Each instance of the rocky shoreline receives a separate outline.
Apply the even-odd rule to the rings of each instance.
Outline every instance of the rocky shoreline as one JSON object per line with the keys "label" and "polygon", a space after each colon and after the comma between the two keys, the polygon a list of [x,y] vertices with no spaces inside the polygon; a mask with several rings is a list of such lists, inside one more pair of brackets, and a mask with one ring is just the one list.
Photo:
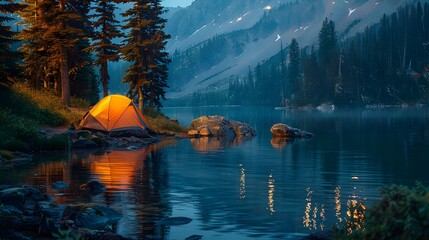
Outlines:
{"label": "rocky shoreline", "polygon": [[108,207],[91,204],[57,204],[52,197],[42,193],[38,188],[27,186],[0,186],[0,233],[1,239],[13,239],[22,240],[39,239],[43,238],[48,239],[91,239],[95,240],[106,239],[120,240],[125,238],[115,233],[115,226],[122,217],[122,215]]}

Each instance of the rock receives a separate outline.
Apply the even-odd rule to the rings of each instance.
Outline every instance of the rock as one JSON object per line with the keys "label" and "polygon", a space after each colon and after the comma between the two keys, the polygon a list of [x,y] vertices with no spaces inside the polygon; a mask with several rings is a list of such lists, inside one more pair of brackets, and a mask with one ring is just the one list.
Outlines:
{"label": "rock", "polygon": [[41,201],[45,200],[45,198],[38,189],[30,187],[15,187],[6,189],[0,191],[0,203],[6,205],[10,205],[19,209],[22,210],[28,209],[33,210],[35,207],[35,203]]}
{"label": "rock", "polygon": [[69,187],[69,184],[66,183],[62,181],[58,181],[53,183],[53,188],[57,190],[63,190]]}
{"label": "rock", "polygon": [[64,211],[62,219],[65,220],[72,220],[77,227],[86,228],[94,230],[100,230],[107,229],[118,222],[122,217],[122,216],[114,210],[109,208],[108,207],[84,204],[79,205],[73,205],[67,206]]}
{"label": "rock", "polygon": [[188,131],[188,133],[189,137],[196,138],[200,136],[199,132],[196,130],[192,130]]}
{"label": "rock", "polygon": [[295,128],[289,127],[288,125],[280,123],[277,123],[272,126],[270,130],[273,135],[273,137],[287,138],[291,139],[300,138],[310,138],[314,137],[314,134]]}
{"label": "rock", "polygon": [[53,203],[48,201],[40,201],[42,202],[38,202],[35,213],[37,214],[46,216],[55,220],[61,220],[63,213],[66,207],[66,205],[56,204]]}
{"label": "rock", "polygon": [[32,240],[32,238],[24,235],[22,233],[18,232],[17,232],[11,229],[6,229],[8,230],[0,230],[0,239],[5,239],[24,240]]}
{"label": "rock", "polygon": [[106,188],[105,184],[103,184],[97,181],[91,181],[85,184],[82,184],[80,187],[80,189],[87,191],[92,195],[97,195],[103,192]]}
{"label": "rock", "polygon": [[180,225],[184,225],[189,223],[193,220],[191,218],[185,217],[171,217],[169,218],[164,219],[159,222],[163,225],[172,226]]}
{"label": "rock", "polygon": [[[203,136],[207,136],[224,137],[228,139],[232,139],[238,136],[244,136],[249,137],[256,136],[256,131],[252,127],[247,124],[232,120],[227,119],[221,116],[203,116],[193,120],[190,127],[192,130],[190,131],[197,131],[199,135]],[[193,132],[195,136],[196,132]]]}
{"label": "rock", "polygon": [[14,164],[12,165],[16,167],[22,166],[26,166],[33,163],[31,158],[14,158],[10,160],[10,163]]}
{"label": "rock", "polygon": [[73,142],[71,147],[74,148],[97,148],[98,146],[95,142],[85,139],[79,139]]}
{"label": "rock", "polygon": [[13,206],[9,205],[5,205],[0,208],[0,213],[3,215],[22,215],[25,213],[19,209]]}
{"label": "rock", "polygon": [[198,129],[197,130],[202,137],[208,137],[212,135],[211,131],[209,126],[205,125],[198,127]]}
{"label": "rock", "polygon": [[78,132],[77,130],[75,134],[77,138],[81,138],[88,139],[91,137],[92,137],[92,132],[88,130],[79,130]]}
{"label": "rock", "polygon": [[32,154],[28,154],[21,152],[17,152],[19,151],[15,152],[14,151],[13,156],[16,158],[21,158],[32,159],[33,155]]}
{"label": "rock", "polygon": [[203,236],[201,235],[192,235],[188,237],[184,240],[199,240],[203,238]]}

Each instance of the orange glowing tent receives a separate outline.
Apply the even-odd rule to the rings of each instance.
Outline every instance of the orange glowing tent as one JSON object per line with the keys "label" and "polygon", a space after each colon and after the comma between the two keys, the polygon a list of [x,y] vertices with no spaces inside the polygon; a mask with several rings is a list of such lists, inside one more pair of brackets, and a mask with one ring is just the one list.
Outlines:
{"label": "orange glowing tent", "polygon": [[121,95],[109,95],[98,102],[84,117],[80,124],[83,129],[95,130],[108,133],[111,136],[127,136],[150,137],[149,133],[155,133],[151,129],[150,124],[141,112],[129,98]]}

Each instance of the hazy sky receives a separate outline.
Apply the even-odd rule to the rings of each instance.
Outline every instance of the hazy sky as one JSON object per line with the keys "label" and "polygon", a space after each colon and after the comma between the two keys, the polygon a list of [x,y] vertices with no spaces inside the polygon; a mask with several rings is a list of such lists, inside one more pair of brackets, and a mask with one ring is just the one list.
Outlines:
{"label": "hazy sky", "polygon": [[163,2],[162,2],[164,6],[171,7],[175,7],[179,6],[184,7],[189,5],[195,0],[163,0]]}

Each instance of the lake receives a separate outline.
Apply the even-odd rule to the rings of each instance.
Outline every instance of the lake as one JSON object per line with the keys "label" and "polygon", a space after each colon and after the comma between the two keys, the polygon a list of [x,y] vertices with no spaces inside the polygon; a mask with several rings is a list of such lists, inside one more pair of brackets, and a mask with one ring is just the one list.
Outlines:
{"label": "lake", "polygon": [[[202,235],[204,239],[299,239],[310,233],[332,229],[333,225],[344,225],[349,209],[359,204],[367,208],[380,197],[379,188],[386,184],[401,184],[411,186],[418,180],[429,187],[429,113],[428,108],[340,110],[330,112],[287,110],[276,110],[264,107],[202,107],[198,108],[165,108],[162,112],[186,126],[195,118],[204,115],[220,115],[250,124],[259,134],[251,139],[236,139],[232,141],[213,139],[171,139],[140,149],[127,151],[123,150],[40,154],[36,165],[16,167],[0,167],[0,184],[28,184],[41,187],[44,192],[54,196],[58,203],[90,202],[105,205],[115,209],[124,215],[116,229],[119,234],[134,239],[185,239],[193,235]],[[274,124],[281,122],[314,133],[314,139],[289,142],[272,139],[269,129]],[[101,194],[91,197],[80,190],[78,186],[90,180],[97,180],[106,184],[107,190]],[[187,225],[167,226],[160,223],[167,217],[187,217],[194,220]],[[70,184],[70,188],[60,191],[52,188],[52,182],[64,181]]]}

